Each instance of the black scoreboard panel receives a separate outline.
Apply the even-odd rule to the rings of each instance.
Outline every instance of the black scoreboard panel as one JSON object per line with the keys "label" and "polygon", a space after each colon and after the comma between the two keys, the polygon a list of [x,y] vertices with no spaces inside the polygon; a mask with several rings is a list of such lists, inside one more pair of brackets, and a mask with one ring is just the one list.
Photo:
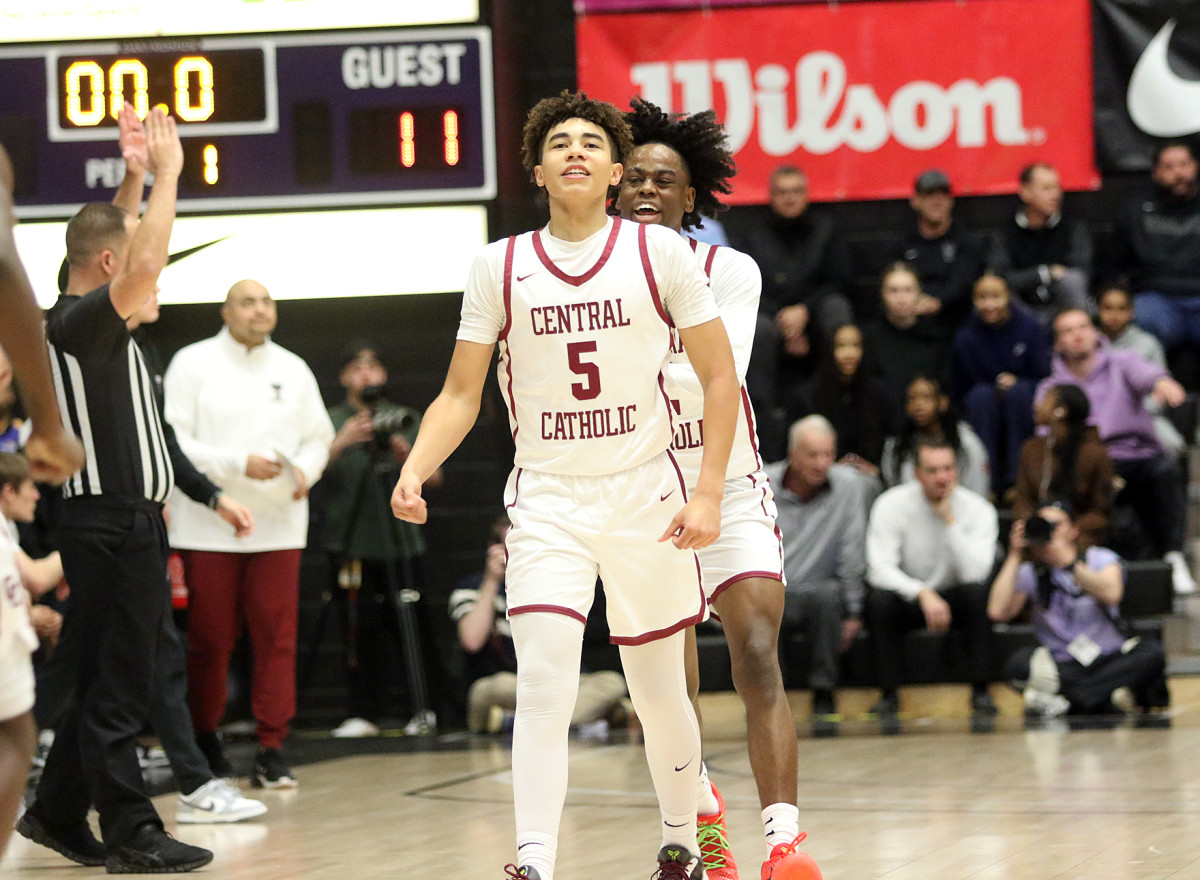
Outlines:
{"label": "black scoreboard panel", "polygon": [[495,156],[490,31],[482,26],[321,33],[30,45],[0,49],[0,138],[13,155],[18,174],[17,204],[19,216],[66,216],[80,203],[107,198],[122,172],[117,148],[116,111],[127,101],[142,114],[160,103],[177,120],[185,147],[185,169],[180,188],[180,212],[487,200],[495,195]]}

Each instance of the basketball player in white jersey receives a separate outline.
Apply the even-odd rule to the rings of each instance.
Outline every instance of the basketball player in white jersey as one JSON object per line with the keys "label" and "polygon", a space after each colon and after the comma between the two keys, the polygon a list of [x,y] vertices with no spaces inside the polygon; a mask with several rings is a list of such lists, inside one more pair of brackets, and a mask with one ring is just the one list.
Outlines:
{"label": "basketball player in white jersey", "polygon": [[[726,475],[721,534],[715,542],[698,551],[706,596],[723,624],[729,646],[734,684],[746,707],[749,755],[759,792],[767,853],[761,878],[821,878],[813,859],[795,849],[805,835],[799,833],[797,804],[797,738],[780,671],[776,646],[784,604],[782,543],[777,528],[773,494],[758,454],[754,415],[744,383],[752,346],[761,285],[759,269],[750,257],[732,249],[705,244],[690,238],[685,239],[708,276],[734,351],[742,402]],[[728,180],[736,173],[723,130],[712,110],[680,118],[637,98],[627,116],[636,145],[627,160],[615,207],[621,218],[668,227],[679,233],[724,210],[718,195],[731,192]],[[677,416],[673,450],[689,484],[697,477],[706,427],[698,383],[686,351],[674,344],[667,385]],[[738,875],[725,830],[723,800],[703,770],[699,798],[699,841],[710,880],[736,880]],[[695,703],[699,684],[695,629],[688,629],[687,656],[689,696]]]}
{"label": "basketball player in white jersey", "polygon": [[[671,232],[606,216],[607,190],[621,180],[621,159],[631,146],[629,128],[617,107],[564,92],[533,107],[524,129],[523,162],[548,197],[551,218],[547,227],[489,245],[475,261],[465,292],[458,338],[443,390],[428,410],[392,497],[393,510],[402,520],[425,521],[421,484],[459,444],[476,419],[493,348],[500,343],[498,376],[517,450],[504,501],[513,526],[506,539],[508,611],[518,658],[518,692],[512,756],[518,856],[506,877],[552,880],[560,818],[567,785],[567,734],[578,681],[582,636],[598,573],[604,581],[612,642],[618,644],[631,697],[643,726],[647,757],[660,807],[662,842],[654,877],[660,880],[700,880],[705,875],[696,840],[696,796],[701,759],[699,732],[686,689],[683,631],[707,616],[694,550],[712,542],[719,532],[724,475],[736,420],[738,390],[732,353],[706,280],[682,239]],[[672,426],[662,373],[669,361],[672,324],[692,359],[701,388],[708,441],[694,491],[689,492],[670,453]]]}

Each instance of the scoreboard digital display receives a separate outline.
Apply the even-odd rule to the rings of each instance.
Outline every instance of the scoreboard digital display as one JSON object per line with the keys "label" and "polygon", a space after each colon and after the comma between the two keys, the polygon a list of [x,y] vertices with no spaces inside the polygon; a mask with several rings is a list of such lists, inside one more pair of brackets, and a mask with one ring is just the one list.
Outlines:
{"label": "scoreboard digital display", "polygon": [[179,212],[198,212],[488,200],[495,195],[495,153],[490,31],[484,27],[449,27],[436,29],[392,29],[301,35],[260,35],[22,46],[0,49],[0,83],[23,85],[0,89],[0,139],[12,155],[17,172],[16,211],[22,217],[67,217],[83,202],[108,199],[124,171],[117,149],[117,111],[127,101],[141,114],[161,103],[178,122],[186,154],[179,196]]}

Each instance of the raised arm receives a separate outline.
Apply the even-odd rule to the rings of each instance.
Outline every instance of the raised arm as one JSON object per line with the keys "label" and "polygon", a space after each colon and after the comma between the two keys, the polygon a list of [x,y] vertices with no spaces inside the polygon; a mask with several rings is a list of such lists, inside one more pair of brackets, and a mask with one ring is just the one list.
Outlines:
{"label": "raised arm", "polygon": [[[129,243],[127,257],[110,286],[110,295],[114,308],[122,318],[127,318],[142,305],[155,289],[160,273],[167,263],[169,242],[175,216],[178,182],[183,163],[183,150],[174,120],[156,106],[147,116],[143,123],[150,169],[155,176],[144,215]],[[121,113],[133,113],[132,108],[127,105]]]}
{"label": "raised arm", "polygon": [[494,346],[459,339],[456,344],[443,389],[426,411],[416,440],[402,469],[391,499],[392,512],[403,521],[423,523],[427,515],[426,504],[421,494],[423,485],[459,445],[473,426],[478,416],[483,388],[491,361]]}

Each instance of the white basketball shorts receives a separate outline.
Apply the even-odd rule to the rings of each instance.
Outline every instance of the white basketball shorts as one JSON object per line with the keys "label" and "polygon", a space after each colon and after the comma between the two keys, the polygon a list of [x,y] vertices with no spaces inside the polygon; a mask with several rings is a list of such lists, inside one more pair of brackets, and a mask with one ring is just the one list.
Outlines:
{"label": "white basketball shorts", "polygon": [[585,622],[593,600],[597,575],[603,580],[611,642],[621,645],[640,644],[670,635],[707,618],[707,607],[700,583],[699,564],[693,551],[676,549],[670,541],[658,541],[684,502],[686,491],[680,471],[667,452],[643,464],[621,472],[597,476],[560,475],[517,468],[511,474],[505,492],[505,504],[512,526],[506,541],[508,560],[505,579],[509,616],[533,612],[559,613]]}
{"label": "white basketball shorts", "polygon": [[760,470],[750,475],[726,480],[721,510],[721,534],[714,543],[698,551],[705,594],[710,603],[733,583],[750,578],[765,578],[784,581],[782,539],[777,526],[777,510],[771,486],[764,472]]}

